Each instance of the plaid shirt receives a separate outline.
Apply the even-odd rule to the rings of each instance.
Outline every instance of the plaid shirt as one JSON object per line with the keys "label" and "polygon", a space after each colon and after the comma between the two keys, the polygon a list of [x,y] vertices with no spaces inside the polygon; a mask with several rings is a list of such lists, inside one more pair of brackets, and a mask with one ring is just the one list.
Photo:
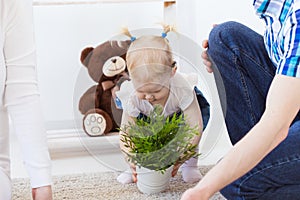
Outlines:
{"label": "plaid shirt", "polygon": [[271,59],[277,68],[277,74],[281,74],[294,77],[300,77],[300,11],[300,0],[254,0],[253,5],[255,9],[257,14],[265,21],[266,25],[266,30],[264,36],[266,48]]}

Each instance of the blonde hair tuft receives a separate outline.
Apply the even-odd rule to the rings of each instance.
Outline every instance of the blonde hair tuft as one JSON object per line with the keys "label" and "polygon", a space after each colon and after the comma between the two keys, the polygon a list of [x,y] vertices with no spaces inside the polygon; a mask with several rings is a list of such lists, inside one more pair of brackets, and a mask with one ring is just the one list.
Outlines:
{"label": "blonde hair tuft", "polygon": [[122,30],[122,34],[123,34],[129,37],[129,38],[133,38],[132,34],[130,33],[128,27],[123,27]]}

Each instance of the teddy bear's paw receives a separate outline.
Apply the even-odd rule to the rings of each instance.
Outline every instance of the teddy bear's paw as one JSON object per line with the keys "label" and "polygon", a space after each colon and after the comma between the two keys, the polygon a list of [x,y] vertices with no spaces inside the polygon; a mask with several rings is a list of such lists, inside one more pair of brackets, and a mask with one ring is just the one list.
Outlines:
{"label": "teddy bear's paw", "polygon": [[101,114],[95,113],[91,113],[86,116],[84,120],[84,128],[87,134],[91,136],[99,136],[103,135],[106,128],[106,120]]}

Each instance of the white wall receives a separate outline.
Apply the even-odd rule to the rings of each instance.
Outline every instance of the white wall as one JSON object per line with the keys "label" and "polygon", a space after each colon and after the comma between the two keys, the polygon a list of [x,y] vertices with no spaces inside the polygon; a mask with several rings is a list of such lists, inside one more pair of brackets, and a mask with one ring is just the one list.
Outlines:
{"label": "white wall", "polygon": [[252,4],[253,0],[240,1],[242,0],[229,0],[225,1],[213,0],[208,1],[196,0],[177,0],[177,28],[179,32],[186,35],[200,44],[204,39],[208,38],[209,33],[214,24],[217,24],[228,21],[236,21],[244,24],[255,30],[260,33],[262,33],[264,25],[263,21],[258,18],[255,14]]}
{"label": "white wall", "polygon": [[[79,60],[81,51],[88,46],[94,47],[120,33],[122,27],[127,26],[131,29],[143,27],[151,27],[162,21],[163,17],[163,6],[162,2],[145,2],[141,3],[97,3],[91,4],[38,6],[34,6],[34,14],[37,48],[38,75],[39,79],[41,96],[45,115],[47,129],[70,128],[73,126],[74,114],[79,116],[77,106],[78,100],[82,93],[95,83],[88,77],[86,69],[82,66]],[[78,84],[78,76],[84,79],[84,84]]]}
{"label": "white wall", "polygon": [[[35,0],[34,9],[38,62],[38,73],[42,102],[46,121],[47,129],[69,129],[79,125],[74,123],[74,119],[81,121],[81,114],[77,111],[78,100],[84,91],[94,84],[88,75],[86,70],[81,64],[79,60],[81,50],[87,46],[94,46],[114,37],[120,33],[121,27],[128,26],[131,30],[158,27],[157,22],[162,22],[164,17],[163,0],[134,0],[130,3],[106,3],[110,1],[123,2],[128,0]],[[199,85],[212,104],[212,113],[213,117],[200,143],[201,155],[201,162],[207,159],[206,163],[215,163],[230,147],[221,111],[213,76],[205,71],[200,59],[201,45],[202,40],[207,38],[213,24],[217,24],[231,20],[242,22],[262,34],[263,23],[253,12],[252,1],[230,0],[225,1],[215,0],[206,1],[202,0],[177,0],[176,6],[167,11],[167,21],[171,23],[176,22],[178,32],[186,36],[184,40],[188,39],[188,45],[195,46],[196,51],[189,52],[195,65],[190,68],[180,69],[182,71],[192,71],[198,73],[200,78]],[[182,58],[179,64],[185,64]],[[63,3],[57,6],[52,3]],[[187,44],[181,44],[182,48]],[[91,5],[85,2],[92,2]],[[47,6],[43,5],[46,1]],[[193,58],[197,58],[194,62]]]}
{"label": "white wall", "polygon": [[[78,98],[90,85],[94,84],[88,76],[85,69],[79,61],[80,51],[88,45],[94,46],[119,34],[121,27],[127,26],[131,29],[157,27],[157,22],[163,21],[163,1],[143,2],[119,3],[99,3],[75,5],[70,4],[66,5],[52,5],[44,6],[35,4],[34,9],[35,22],[38,62],[38,72],[42,102],[48,129],[65,128],[70,128],[73,126],[74,116],[78,116],[77,108]],[[177,15],[176,19],[179,32],[186,35],[200,45],[202,40],[206,39],[213,24],[217,24],[225,21],[232,20],[238,21],[246,24],[260,32],[263,26],[253,11],[252,5],[252,1],[230,0],[226,1],[178,0]],[[84,84],[78,84],[79,79],[84,79]],[[42,2],[46,0],[35,0],[38,2]]]}

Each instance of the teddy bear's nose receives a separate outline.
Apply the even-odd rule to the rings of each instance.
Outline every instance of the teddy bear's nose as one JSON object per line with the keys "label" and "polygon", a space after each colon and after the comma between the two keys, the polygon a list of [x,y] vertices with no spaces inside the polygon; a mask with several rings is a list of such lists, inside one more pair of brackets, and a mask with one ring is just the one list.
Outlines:
{"label": "teddy bear's nose", "polygon": [[111,59],[112,64],[113,63],[116,63],[117,59],[115,58]]}

